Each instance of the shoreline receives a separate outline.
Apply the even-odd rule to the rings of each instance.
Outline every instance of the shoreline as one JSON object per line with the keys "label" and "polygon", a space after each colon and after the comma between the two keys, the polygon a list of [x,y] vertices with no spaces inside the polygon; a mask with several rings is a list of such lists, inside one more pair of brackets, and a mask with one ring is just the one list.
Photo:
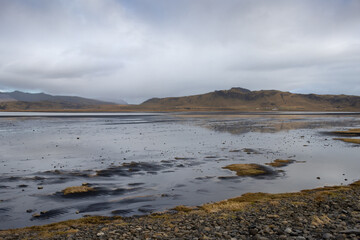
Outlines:
{"label": "shoreline", "polygon": [[0,239],[89,239],[93,238],[104,239],[184,239],[264,239],[358,239],[360,235],[360,180],[345,186],[327,186],[298,192],[273,194],[263,193],[247,193],[237,197],[213,203],[208,203],[198,207],[178,206],[171,211],[160,213],[154,213],[150,215],[126,217],[112,217],[90,216],[46,225],[4,230],[0,230]]}

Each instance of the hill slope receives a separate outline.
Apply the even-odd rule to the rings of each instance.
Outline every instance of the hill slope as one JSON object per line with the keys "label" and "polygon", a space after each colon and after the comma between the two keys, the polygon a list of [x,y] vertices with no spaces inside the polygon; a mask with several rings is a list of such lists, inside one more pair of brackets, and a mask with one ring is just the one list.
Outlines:
{"label": "hill slope", "polygon": [[26,93],[18,91],[8,92],[0,93],[0,110],[7,111],[35,110],[50,110],[73,109],[85,109],[92,108],[104,105],[113,105],[114,103],[107,102],[91,99],[73,96],[55,96],[43,93]]}
{"label": "hill slope", "polygon": [[275,90],[270,90],[252,91],[241,88],[233,88],[231,89],[212,92],[204,94],[184,97],[154,98],[146,101],[140,105],[145,108],[152,109],[167,110],[171,109],[182,110],[228,110],[251,111],[277,110],[288,111],[360,111],[360,96],[338,95],[327,95],[305,94],[296,94],[288,92],[283,92]]}

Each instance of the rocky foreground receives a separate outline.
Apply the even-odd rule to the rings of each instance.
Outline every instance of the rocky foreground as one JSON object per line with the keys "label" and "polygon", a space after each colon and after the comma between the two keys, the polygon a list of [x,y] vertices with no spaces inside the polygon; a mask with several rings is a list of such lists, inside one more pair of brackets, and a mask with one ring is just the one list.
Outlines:
{"label": "rocky foreground", "polygon": [[360,239],[360,180],[348,186],[327,187],[310,190],[306,190],[296,193],[275,194],[255,193],[245,194],[239,197],[216,203],[208,204],[195,208],[180,206],[176,208],[177,212],[171,213],[153,214],[148,216],[121,218],[90,217],[42,226],[12,230],[0,231],[0,239],[234,239],[294,239],[298,240],[307,239]]}

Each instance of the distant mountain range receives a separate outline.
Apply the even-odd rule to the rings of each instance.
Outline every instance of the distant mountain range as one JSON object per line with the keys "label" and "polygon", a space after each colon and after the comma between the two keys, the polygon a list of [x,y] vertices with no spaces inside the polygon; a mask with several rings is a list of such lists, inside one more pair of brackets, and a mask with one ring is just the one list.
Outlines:
{"label": "distant mountain range", "polygon": [[7,111],[35,110],[48,110],[75,109],[86,109],[97,108],[104,105],[115,105],[115,103],[102,101],[91,99],[74,96],[55,96],[43,93],[27,93],[19,91],[15,91],[13,92],[0,92],[0,110]]}
{"label": "distant mountain range", "polygon": [[0,111],[92,111],[96,112],[147,111],[350,111],[360,112],[360,96],[339,95],[298,94],[273,90],[268,90],[252,91],[242,88],[232,88],[229,90],[223,90],[197,95],[180,97],[154,98],[148,100],[138,105],[126,105],[72,96],[54,96],[43,93],[26,93],[17,91],[5,93],[0,93]]}
{"label": "distant mountain range", "polygon": [[232,88],[229,90],[216,91],[204,94],[183,97],[153,98],[148,100],[141,104],[142,107],[152,109],[171,110],[191,110],[195,111],[220,110],[251,111],[360,111],[360,96],[338,95],[298,94],[273,90],[268,90],[252,91],[242,88]]}

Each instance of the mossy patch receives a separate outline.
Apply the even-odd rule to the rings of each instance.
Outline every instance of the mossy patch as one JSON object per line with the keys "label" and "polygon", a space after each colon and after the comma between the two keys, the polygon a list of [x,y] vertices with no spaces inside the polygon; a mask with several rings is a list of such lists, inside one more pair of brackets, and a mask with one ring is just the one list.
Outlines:
{"label": "mossy patch", "polygon": [[360,144],[360,139],[345,138],[334,138],[334,140],[340,140],[344,142],[358,144]]}
{"label": "mossy patch", "polygon": [[182,205],[178,206],[177,206],[171,210],[174,210],[178,212],[189,212],[195,210],[195,209],[194,207],[190,207]]}
{"label": "mossy patch", "polygon": [[265,163],[265,165],[268,165],[274,167],[284,167],[290,164],[295,162],[295,160],[287,159],[285,160],[281,159],[277,159],[269,163]]}
{"label": "mossy patch", "polygon": [[312,220],[311,225],[315,227],[319,227],[330,223],[331,221],[331,220],[327,215],[317,216],[316,215],[312,217]]}
{"label": "mossy patch", "polygon": [[92,191],[94,191],[96,190],[92,188],[85,185],[81,186],[74,186],[66,188],[63,190],[62,191],[64,195],[74,194],[85,193]]}
{"label": "mossy patch", "polygon": [[312,199],[312,201],[320,202],[328,197],[342,196],[341,195],[347,196],[347,192],[351,190],[351,188],[360,187],[360,181],[358,181],[353,183],[348,186],[327,186],[320,188],[311,189],[307,190],[303,190],[299,192],[289,193],[284,193],[274,194],[258,192],[259,193],[246,193],[238,197],[214,203],[205,204],[201,206],[201,209],[207,212],[216,212],[224,210],[237,211],[244,211],[250,207],[254,204],[264,202],[271,202],[274,206],[280,200],[285,199],[289,199],[294,203],[292,204],[304,205],[306,204],[303,199],[299,201],[299,197],[303,198]]}
{"label": "mossy patch", "polygon": [[263,175],[271,173],[270,172],[267,168],[261,165],[255,164],[233,164],[223,167],[223,169],[227,169],[236,172],[237,176],[256,176]]}

